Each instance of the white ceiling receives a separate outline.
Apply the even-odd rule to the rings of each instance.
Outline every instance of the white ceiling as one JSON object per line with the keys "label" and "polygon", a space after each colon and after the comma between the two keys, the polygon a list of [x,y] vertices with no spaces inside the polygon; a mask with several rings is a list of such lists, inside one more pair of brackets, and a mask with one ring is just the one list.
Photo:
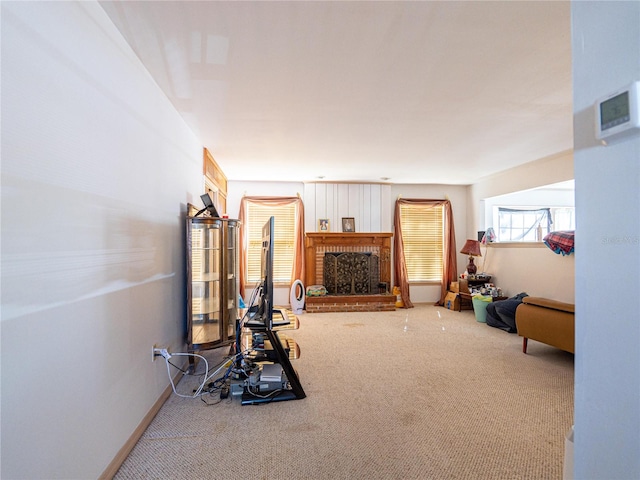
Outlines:
{"label": "white ceiling", "polygon": [[573,148],[570,11],[569,1],[309,2],[135,1],[99,2],[162,89],[231,180],[328,181],[470,184],[485,176]]}

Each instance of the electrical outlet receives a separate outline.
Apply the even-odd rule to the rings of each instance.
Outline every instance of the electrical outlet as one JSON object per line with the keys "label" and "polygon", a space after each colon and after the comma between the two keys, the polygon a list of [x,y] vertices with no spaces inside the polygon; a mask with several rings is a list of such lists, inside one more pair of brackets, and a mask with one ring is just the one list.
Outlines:
{"label": "electrical outlet", "polygon": [[[152,362],[154,362],[157,358],[161,358],[163,357],[167,359],[170,358],[170,352],[169,347],[159,346],[158,344],[154,344],[152,347]],[[167,355],[169,356],[164,356]]]}

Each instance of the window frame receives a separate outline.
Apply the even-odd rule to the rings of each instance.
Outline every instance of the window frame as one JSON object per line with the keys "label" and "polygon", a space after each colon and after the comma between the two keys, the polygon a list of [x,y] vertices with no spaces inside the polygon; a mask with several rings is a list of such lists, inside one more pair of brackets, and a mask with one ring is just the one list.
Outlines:
{"label": "window frame", "polygon": [[[575,206],[547,206],[526,206],[494,205],[492,214],[493,220],[493,225],[495,225],[496,237],[495,243],[509,243],[516,244],[527,243],[542,244],[544,236],[551,232],[561,230],[575,230]],[[540,233],[535,234],[535,239],[528,238],[525,236],[518,238],[503,239],[500,217],[500,213],[506,213],[511,212],[515,214],[522,212],[523,214],[547,210],[550,221],[547,227],[543,227]],[[570,211],[569,215],[571,217],[569,225],[562,225],[556,226],[559,222],[557,218],[561,211]],[[529,232],[535,227],[537,233],[537,226],[529,226]],[[522,230],[525,230],[523,225]]]}
{"label": "window frame", "polygon": [[[405,204],[400,206],[400,218],[408,283],[414,285],[428,285],[441,284],[444,270],[445,217],[445,210],[443,205],[419,205]],[[436,221],[436,225],[429,228],[420,228],[420,226],[428,226],[425,222],[424,214],[430,217],[429,221]],[[428,258],[436,259],[436,265],[424,265],[424,257],[426,253]],[[436,240],[415,241],[414,238],[425,238],[425,236]],[[422,257],[423,262],[411,261],[413,259]],[[416,279],[416,275],[422,275]],[[411,210],[415,211],[408,215]],[[408,218],[410,216],[415,218]]]}
{"label": "window frame", "polygon": [[275,216],[275,227],[272,238],[274,255],[273,284],[277,286],[288,285],[292,282],[292,278],[295,247],[295,225],[298,205],[293,203],[278,206],[268,205],[263,205],[258,202],[248,201],[246,207],[246,229],[247,247],[245,251],[247,268],[246,277],[247,285],[255,285],[261,281],[261,270],[260,265],[262,237],[262,228],[271,216]]}

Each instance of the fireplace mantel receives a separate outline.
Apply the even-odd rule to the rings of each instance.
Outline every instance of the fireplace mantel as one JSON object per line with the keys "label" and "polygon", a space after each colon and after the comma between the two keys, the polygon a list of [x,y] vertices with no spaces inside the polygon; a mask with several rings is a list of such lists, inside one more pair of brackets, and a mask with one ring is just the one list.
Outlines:
{"label": "fireplace mantel", "polygon": [[380,245],[386,240],[390,244],[390,240],[394,234],[390,232],[366,233],[314,232],[306,233],[307,245],[308,247],[310,241],[317,244],[340,245],[350,245],[354,244],[359,245]]}
{"label": "fireplace mantel", "polygon": [[306,234],[305,243],[305,255],[306,265],[305,286],[322,284],[322,260],[325,251],[334,251],[338,248],[344,251],[362,251],[370,249],[374,250],[380,259],[380,281],[390,286],[391,276],[391,243],[392,233],[365,233],[314,232]]}

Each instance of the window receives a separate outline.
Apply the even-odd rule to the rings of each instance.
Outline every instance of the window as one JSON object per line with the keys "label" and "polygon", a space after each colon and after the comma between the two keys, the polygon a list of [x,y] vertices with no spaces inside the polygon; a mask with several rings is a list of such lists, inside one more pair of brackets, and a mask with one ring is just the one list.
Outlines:
{"label": "window", "polygon": [[552,227],[552,231],[569,230],[575,230],[575,207],[559,207],[555,208],[550,208],[553,222]]}
{"label": "window", "polygon": [[248,245],[247,253],[248,259],[247,278],[248,284],[255,284],[260,281],[261,269],[260,263],[261,259],[262,229],[265,223],[273,216],[275,228],[274,237],[274,263],[273,282],[291,283],[291,279],[295,246],[296,203],[281,206],[261,205],[248,201],[247,208],[247,233]]}
{"label": "window", "polygon": [[444,226],[444,206],[410,205],[400,205],[400,217],[407,273],[409,282],[441,282],[443,274]]}
{"label": "window", "polygon": [[525,208],[517,208],[495,207],[494,214],[494,223],[497,227],[497,241],[502,242],[542,242],[544,236],[553,231],[575,229],[574,207]]}

